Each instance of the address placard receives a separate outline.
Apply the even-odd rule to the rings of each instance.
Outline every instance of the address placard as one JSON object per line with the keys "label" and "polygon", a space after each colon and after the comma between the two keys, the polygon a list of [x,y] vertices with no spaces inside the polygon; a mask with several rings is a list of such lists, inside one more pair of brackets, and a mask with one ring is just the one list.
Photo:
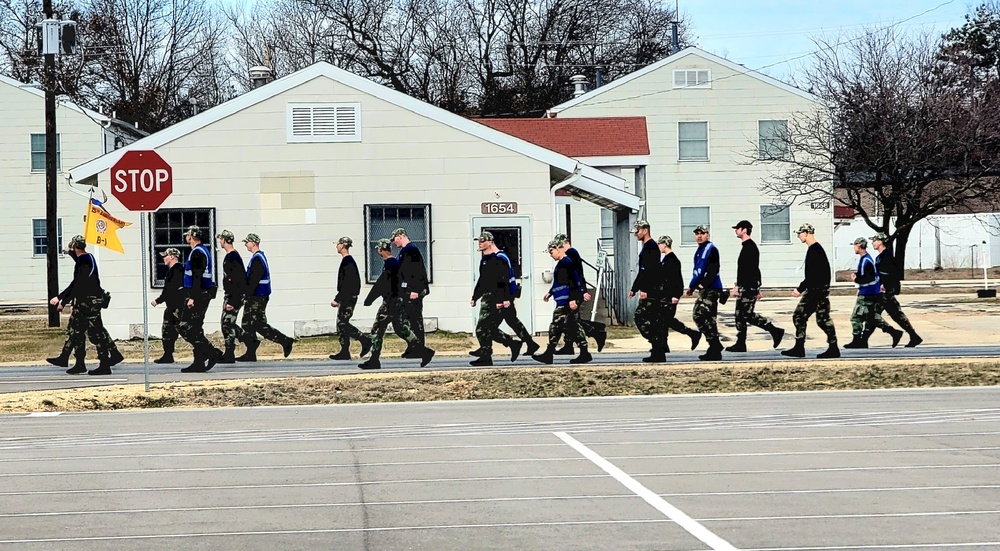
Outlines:
{"label": "address placard", "polygon": [[518,204],[515,202],[483,202],[481,205],[481,214],[517,214],[518,210]]}

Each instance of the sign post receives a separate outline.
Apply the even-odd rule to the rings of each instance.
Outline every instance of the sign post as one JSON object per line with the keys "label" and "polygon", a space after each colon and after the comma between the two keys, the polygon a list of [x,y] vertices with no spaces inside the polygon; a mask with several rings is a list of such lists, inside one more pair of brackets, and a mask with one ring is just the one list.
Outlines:
{"label": "sign post", "polygon": [[147,212],[156,211],[172,193],[172,168],[154,151],[127,151],[111,169],[111,181],[112,195],[129,210],[142,212],[140,223],[141,275],[143,323],[144,376],[145,392],[149,392],[149,347],[148,292],[149,283],[147,277]]}

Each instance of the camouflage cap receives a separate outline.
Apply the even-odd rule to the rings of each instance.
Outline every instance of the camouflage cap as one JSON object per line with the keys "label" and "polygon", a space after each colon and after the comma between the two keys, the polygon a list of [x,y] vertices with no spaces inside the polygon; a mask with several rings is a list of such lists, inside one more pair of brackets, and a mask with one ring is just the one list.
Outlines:
{"label": "camouflage cap", "polygon": [[815,233],[815,229],[813,225],[808,223],[802,223],[796,231],[796,233],[804,233],[813,234]]}
{"label": "camouflage cap", "polygon": [[553,237],[552,241],[558,241],[564,243],[570,240],[567,234],[563,233],[558,233]]}
{"label": "camouflage cap", "polygon": [[710,233],[710,229],[709,225],[702,224],[694,228],[693,233],[702,233],[706,234]]}
{"label": "camouflage cap", "polygon": [[857,237],[853,242],[853,244],[861,247],[862,248],[867,248],[868,242],[864,237]]}
{"label": "camouflage cap", "polygon": [[396,228],[391,234],[391,238],[394,238],[398,236],[402,235],[406,236],[407,234],[406,230],[403,228]]}
{"label": "camouflage cap", "polygon": [[390,251],[391,249],[391,242],[388,238],[384,238],[377,241],[375,245],[376,249]]}
{"label": "camouflage cap", "polygon": [[243,240],[244,243],[251,242],[259,245],[260,241],[260,238],[258,234],[254,233],[249,233]]}
{"label": "camouflage cap", "polygon": [[353,241],[350,237],[344,236],[335,241],[336,244],[339,244],[349,248],[353,245]]}
{"label": "camouflage cap", "polygon": [[879,232],[870,238],[872,242],[873,241],[880,241],[884,242],[888,240],[888,235],[883,232]]}
{"label": "camouflage cap", "polygon": [[82,249],[86,249],[86,242],[84,236],[80,235],[75,235],[69,240],[67,245],[67,249],[75,249],[77,248]]}
{"label": "camouflage cap", "polygon": [[560,249],[565,242],[557,240],[553,240],[548,243],[546,248],[546,252],[550,253],[556,249]]}
{"label": "camouflage cap", "polygon": [[178,248],[170,247],[160,253],[160,257],[172,256],[178,259],[181,259],[181,254]]}
{"label": "camouflage cap", "polygon": [[641,219],[635,222],[632,229],[633,233],[641,229],[650,229],[650,225],[648,221]]}
{"label": "camouflage cap", "polygon": [[492,233],[487,231],[484,231],[477,237],[473,239],[481,243],[486,242],[494,242],[494,237]]}
{"label": "camouflage cap", "polygon": [[226,243],[233,244],[235,239],[235,235],[229,230],[222,230],[215,238],[220,239]]}
{"label": "camouflage cap", "polygon": [[664,235],[665,236],[661,236],[656,240],[657,244],[662,244],[668,247],[672,247],[672,239],[670,236]]}
{"label": "camouflage cap", "polygon": [[201,240],[203,233],[200,227],[196,225],[190,225],[187,229],[184,235],[187,236],[191,236]]}

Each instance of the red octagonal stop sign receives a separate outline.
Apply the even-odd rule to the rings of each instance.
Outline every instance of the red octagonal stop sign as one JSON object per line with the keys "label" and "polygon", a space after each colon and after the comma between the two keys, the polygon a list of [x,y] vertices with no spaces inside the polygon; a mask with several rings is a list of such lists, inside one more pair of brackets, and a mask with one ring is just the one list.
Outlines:
{"label": "red octagonal stop sign", "polygon": [[154,150],[147,151],[127,151],[111,169],[111,183],[112,193],[129,211],[154,211],[172,194],[172,168]]}

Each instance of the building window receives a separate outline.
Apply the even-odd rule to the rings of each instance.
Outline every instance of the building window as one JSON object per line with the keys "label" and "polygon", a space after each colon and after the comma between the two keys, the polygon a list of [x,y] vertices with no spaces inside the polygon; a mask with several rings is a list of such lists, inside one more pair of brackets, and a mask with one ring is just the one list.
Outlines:
{"label": "building window", "polygon": [[682,161],[706,161],[709,159],[708,150],[708,122],[678,122],[678,159]]}
{"label": "building window", "polygon": [[601,211],[601,223],[600,244],[602,248],[606,248],[613,251],[614,245],[615,212],[611,210],[602,208]]}
{"label": "building window", "polygon": [[788,158],[788,124],[787,120],[762,120],[758,122],[759,138],[759,158],[762,160],[783,160]]}
{"label": "building window", "polygon": [[681,245],[692,245],[696,244],[693,231],[697,226],[702,225],[710,226],[710,207],[680,207],[681,233]]}
{"label": "building window", "polygon": [[[44,172],[46,161],[46,134],[30,134],[31,160],[31,172]],[[60,135],[56,134],[56,166],[57,170],[61,170],[61,158]]]}
{"label": "building window", "polygon": [[760,238],[762,243],[786,243],[790,242],[790,213],[789,206],[785,205],[765,205],[760,207],[760,225],[761,229]]}
{"label": "building window", "polygon": [[707,69],[690,69],[686,70],[674,70],[673,74],[674,80],[673,88],[711,88],[710,71]]}
{"label": "building window", "polygon": [[215,243],[214,235],[217,235],[214,208],[190,208],[188,209],[160,209],[150,214],[150,246],[152,283],[152,287],[162,287],[167,270],[161,259],[160,253],[171,247],[179,248],[182,257],[178,260],[183,264],[192,250],[183,236],[190,225],[198,225],[204,232],[204,242],[213,252],[213,279],[218,280],[218,254],[214,247]]}
{"label": "building window", "polygon": [[[429,204],[420,204],[416,205],[365,205],[366,278],[368,283],[374,283],[382,272],[383,261],[375,249],[376,242],[384,238],[391,238],[391,232],[397,228],[405,229],[408,237],[419,249],[426,265],[429,283],[433,281],[431,249],[431,213]],[[392,254],[396,255],[400,250],[393,245]]]}
{"label": "building window", "polygon": [[342,103],[318,104],[288,103],[287,108],[287,143],[338,142],[361,142],[360,129],[360,103]]}
{"label": "building window", "polygon": [[[33,233],[33,256],[47,256],[46,219],[32,219]],[[63,243],[62,223],[62,219],[57,219],[57,241],[59,244]]]}

